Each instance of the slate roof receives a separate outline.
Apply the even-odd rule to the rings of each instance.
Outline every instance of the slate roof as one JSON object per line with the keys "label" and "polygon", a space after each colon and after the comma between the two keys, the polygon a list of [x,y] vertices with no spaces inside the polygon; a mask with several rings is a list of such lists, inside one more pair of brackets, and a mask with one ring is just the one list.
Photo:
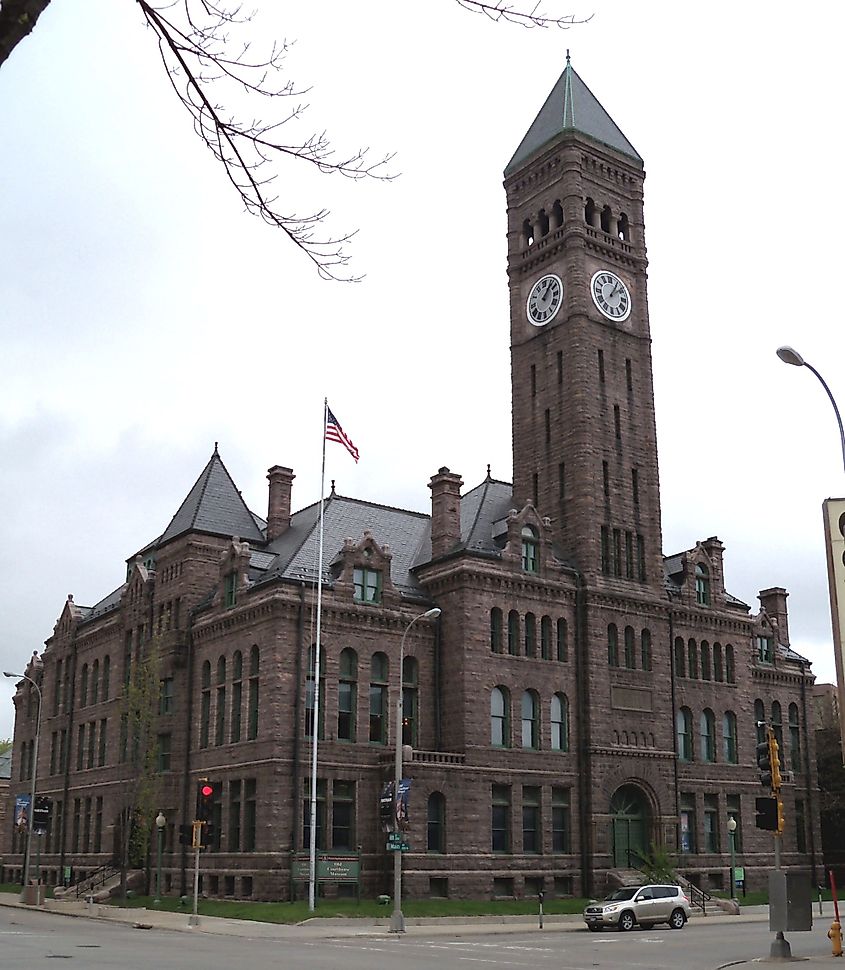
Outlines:
{"label": "slate roof", "polygon": [[580,77],[571,66],[568,54],[566,67],[505,169],[505,175],[509,175],[552,140],[567,130],[578,132],[629,157],[642,166],[642,158]]}
{"label": "slate roof", "polygon": [[206,466],[173,518],[156,544],[161,545],[189,531],[197,531],[229,537],[236,536],[250,542],[263,543],[262,520],[248,509],[219,455],[216,447]]}

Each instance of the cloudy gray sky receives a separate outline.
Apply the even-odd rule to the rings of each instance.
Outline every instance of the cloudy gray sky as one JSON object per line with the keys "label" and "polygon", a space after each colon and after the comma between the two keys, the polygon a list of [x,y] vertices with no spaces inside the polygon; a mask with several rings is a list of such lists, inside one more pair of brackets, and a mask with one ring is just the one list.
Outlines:
{"label": "cloudy gray sky", "polygon": [[[780,364],[774,348],[791,342],[824,373],[845,406],[843,311],[837,299],[842,134],[840,130],[842,5],[817,2],[674,4],[547,0],[546,7],[593,18],[565,32],[494,25],[446,0],[297,3],[261,1],[254,40],[296,39],[287,61],[290,77],[311,88],[301,132],[326,129],[341,152],[371,145],[374,153],[395,152],[396,180],[389,184],[316,177],[291,164],[279,173],[279,190],[297,212],[329,207],[334,231],[361,229],[350,250],[365,280],[353,286],[320,281],[309,262],[279,235],[245,213],[173,96],[160,67],[154,38],[131,0],[54,0],[31,35],[0,70],[0,329],[0,501],[5,514],[0,559],[0,662],[18,671],[50,634],[68,593],[86,606],[121,583],[127,557],[163,530],[219,440],[221,455],[252,508],[266,511],[266,468],[278,462],[295,468],[294,505],[319,499],[321,403],[324,393],[362,453],[357,467],[339,447],[330,451],[328,472],[341,493],[426,511],[430,474],[447,464],[471,486],[483,478],[488,461],[499,479],[511,476],[508,323],[502,170],[572,53],[572,64],[646,160],[646,231],[666,553],[716,534],[725,542],[727,586],[756,609],[758,589],[781,584],[790,590],[792,644],[814,661],[820,680],[834,677],[820,504],[825,497],[845,493],[837,429],[829,403],[810,373]],[[12,734],[11,682],[1,682],[0,737]]]}

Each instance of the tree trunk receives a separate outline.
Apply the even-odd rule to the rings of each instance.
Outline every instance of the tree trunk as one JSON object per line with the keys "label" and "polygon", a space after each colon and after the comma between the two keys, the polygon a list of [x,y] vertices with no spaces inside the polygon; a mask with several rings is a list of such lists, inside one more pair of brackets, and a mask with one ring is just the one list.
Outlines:
{"label": "tree trunk", "polygon": [[0,10],[0,66],[4,63],[14,49],[33,29],[40,15],[52,0],[3,0]]}

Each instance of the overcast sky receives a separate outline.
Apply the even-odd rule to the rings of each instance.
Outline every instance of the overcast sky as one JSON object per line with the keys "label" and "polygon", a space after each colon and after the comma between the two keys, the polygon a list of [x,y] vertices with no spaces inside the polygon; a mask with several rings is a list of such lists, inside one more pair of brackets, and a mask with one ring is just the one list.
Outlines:
{"label": "overcast sky", "polygon": [[[52,631],[68,593],[91,606],[123,581],[126,557],[161,533],[219,441],[220,454],[252,509],[266,515],[266,469],[277,462],[295,468],[294,507],[319,499],[322,401],[324,394],[362,454],[357,467],[339,446],[330,447],[327,474],[343,494],[427,512],[429,476],[446,464],[474,487],[491,464],[494,477],[511,479],[509,335],[503,169],[564,67],[567,46],[575,68],[646,161],[645,208],[665,553],[677,552],[715,534],[725,543],[726,586],[756,610],[758,590],[778,584],[788,588],[792,645],[813,660],[819,681],[834,679],[821,509],[823,498],[845,494],[839,436],[831,406],[811,373],[778,362],[776,346],[791,343],[821,370],[845,407],[843,308],[839,305],[842,141],[841,124],[843,4],[722,2],[679,4],[546,0],[546,9],[594,17],[565,32],[492,24],[449,1],[258,2],[254,40],[296,39],[287,62],[289,76],[310,89],[302,134],[326,129],[340,152],[370,145],[375,155],[396,152],[391,184],[315,177],[292,164],[280,172],[279,192],[298,213],[329,207],[333,231],[360,230],[350,250],[361,284],[321,282],[309,261],[280,235],[247,215],[170,90],[152,37],[132,0],[55,0],[0,71],[0,497],[5,519],[0,554],[0,663],[19,672]],[[11,680],[0,690],[0,738],[12,733]]]}

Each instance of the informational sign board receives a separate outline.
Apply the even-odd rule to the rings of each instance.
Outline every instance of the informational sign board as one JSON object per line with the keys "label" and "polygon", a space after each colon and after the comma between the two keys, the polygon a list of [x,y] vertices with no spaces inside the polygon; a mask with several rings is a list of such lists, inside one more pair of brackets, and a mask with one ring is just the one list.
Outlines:
{"label": "informational sign board", "polygon": [[[354,884],[358,883],[360,876],[360,858],[358,854],[318,853],[316,861],[316,878],[318,882],[324,882]],[[310,875],[310,858],[308,853],[298,853],[294,856],[292,868],[292,879],[296,882],[308,882]]]}
{"label": "informational sign board", "polygon": [[845,739],[845,644],[843,640],[845,636],[845,498],[830,498],[824,501],[823,506],[831,612],[841,736]]}

